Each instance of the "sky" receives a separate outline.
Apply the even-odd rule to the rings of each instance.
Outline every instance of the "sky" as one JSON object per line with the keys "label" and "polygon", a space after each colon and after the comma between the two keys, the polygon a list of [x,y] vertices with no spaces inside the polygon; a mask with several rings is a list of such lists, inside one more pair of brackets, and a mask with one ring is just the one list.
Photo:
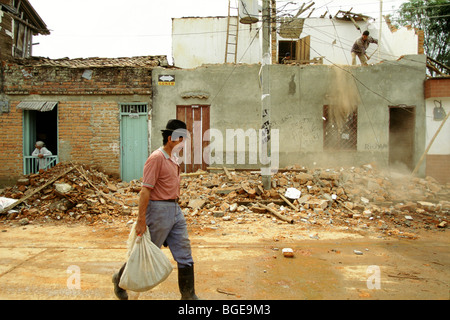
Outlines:
{"label": "sky", "polygon": [[[171,43],[172,27],[172,18],[191,17],[224,16],[228,15],[228,0],[128,0],[124,1],[112,0],[28,0],[46,24],[51,33],[47,36],[34,36],[33,41],[33,55],[55,59],[68,57],[73,58],[103,57],[107,58],[160,55],[166,55],[172,62],[172,48]],[[340,10],[348,10],[353,7],[352,12],[365,14],[378,19],[380,14],[380,0],[314,0],[315,11],[313,16],[322,15],[326,10],[334,15]],[[277,0],[278,9],[283,8],[285,13],[295,14],[298,9],[304,2],[308,4],[313,1],[307,0],[294,1]],[[383,14],[390,14],[406,0],[383,0]],[[237,0],[231,0],[232,4]]]}

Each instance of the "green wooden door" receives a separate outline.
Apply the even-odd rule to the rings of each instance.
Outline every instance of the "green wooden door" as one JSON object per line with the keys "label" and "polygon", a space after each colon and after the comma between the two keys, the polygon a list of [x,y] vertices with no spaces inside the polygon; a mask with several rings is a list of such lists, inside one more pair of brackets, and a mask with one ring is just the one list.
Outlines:
{"label": "green wooden door", "polygon": [[140,179],[143,175],[143,168],[148,156],[148,143],[149,139],[148,134],[148,119],[147,104],[121,104],[121,179],[128,182],[135,179]]}

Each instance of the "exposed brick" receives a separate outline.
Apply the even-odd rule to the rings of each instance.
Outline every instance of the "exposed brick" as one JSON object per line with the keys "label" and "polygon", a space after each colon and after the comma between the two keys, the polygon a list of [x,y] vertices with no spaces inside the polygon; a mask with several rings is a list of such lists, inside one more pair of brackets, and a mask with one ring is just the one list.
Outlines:
{"label": "exposed brick", "polygon": [[[85,68],[79,68],[40,66],[33,67],[16,64],[12,62],[4,62],[4,91],[10,103],[10,112],[0,114],[0,180],[17,179],[23,174],[23,111],[15,108],[22,100],[58,100],[58,155],[61,161],[79,161],[86,164],[95,166],[107,173],[120,176],[120,111],[119,102],[129,101],[131,95],[134,102],[150,103],[152,91],[151,68],[133,67],[113,67],[93,68],[92,81],[82,77]],[[30,94],[37,95],[31,98]]]}
{"label": "exposed brick", "polygon": [[425,97],[426,99],[431,98],[450,97],[450,78],[445,78],[443,79],[430,79],[426,81],[425,82]]}

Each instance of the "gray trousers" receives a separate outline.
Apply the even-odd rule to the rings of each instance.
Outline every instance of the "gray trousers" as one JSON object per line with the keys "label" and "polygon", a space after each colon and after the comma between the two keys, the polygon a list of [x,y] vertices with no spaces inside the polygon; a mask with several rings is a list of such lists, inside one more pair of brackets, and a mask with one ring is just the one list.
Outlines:
{"label": "gray trousers", "polygon": [[178,264],[179,269],[192,266],[194,262],[192,257],[191,250],[190,241],[188,237],[187,226],[184,216],[178,204],[174,202],[158,201],[154,201],[150,200],[147,207],[146,216],[146,222],[149,228],[152,242],[159,248],[163,245],[168,245],[174,259]]}

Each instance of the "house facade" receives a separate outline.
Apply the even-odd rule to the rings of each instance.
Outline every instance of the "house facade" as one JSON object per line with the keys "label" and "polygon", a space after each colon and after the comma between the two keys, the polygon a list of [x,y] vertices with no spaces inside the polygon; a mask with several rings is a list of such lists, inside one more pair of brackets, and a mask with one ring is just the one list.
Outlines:
{"label": "house facade", "polygon": [[[271,155],[276,157],[271,164],[281,168],[295,164],[310,166],[353,166],[370,163],[375,163],[383,167],[395,167],[412,171],[426,148],[426,120],[424,91],[426,60],[425,55],[408,55],[397,61],[388,62],[368,67],[350,67],[319,65],[269,65],[270,99],[270,127],[273,131]],[[191,153],[185,171],[192,171],[209,166],[221,166],[262,168],[258,131],[262,128],[262,100],[260,84],[260,65],[252,64],[231,65],[226,63],[185,70],[178,69],[168,70],[157,68],[153,70],[152,146],[161,144],[160,135],[158,131],[167,119],[176,117],[186,121],[191,131]],[[163,75],[172,76],[175,80],[171,86],[163,85],[156,80]],[[425,166],[421,166],[420,174],[425,174]]]}
{"label": "house facade", "polygon": [[[413,30],[403,30],[399,32],[401,50],[391,47],[387,38],[398,32],[384,27],[380,49],[373,48],[370,54],[384,61],[368,67],[348,66],[347,48],[362,30],[376,27],[365,20],[331,19],[322,18],[281,21],[278,34],[272,37],[272,65],[268,65],[264,79],[261,78],[261,42],[258,25],[248,24],[238,32],[241,43],[234,55],[225,57],[224,28],[228,29],[229,17],[173,19],[174,30],[173,39],[174,63],[182,69],[169,66],[165,55],[126,58],[52,59],[22,56],[26,51],[20,51],[4,25],[16,26],[15,12],[26,7],[28,1],[2,1],[2,26],[0,38],[6,34],[13,42],[2,42],[2,52],[12,53],[2,57],[0,85],[0,184],[13,182],[22,175],[37,171],[37,161],[31,156],[36,140],[42,140],[53,154],[49,166],[61,161],[81,162],[127,181],[140,178],[145,161],[150,153],[161,145],[161,132],[169,118],[177,118],[186,122],[190,131],[185,153],[181,154],[183,171],[192,172],[209,166],[255,168],[269,167],[274,170],[295,164],[310,166],[353,166],[370,163],[411,172],[419,163],[418,172],[421,176],[430,175],[443,182],[449,182],[449,123],[443,125],[443,114],[449,114],[449,79],[426,79],[426,57],[421,54],[421,37]],[[28,32],[46,32],[45,24],[29,9],[35,28]],[[293,63],[285,65],[279,61],[287,50],[293,53]],[[333,34],[329,29],[331,22],[333,30],[348,30],[350,35],[345,42],[341,32]],[[269,92],[262,96],[263,81],[268,83]],[[330,36],[330,42],[323,40],[325,34]]]}
{"label": "house facade", "polygon": [[129,180],[141,177],[143,165],[149,153],[149,121],[152,99],[151,70],[157,66],[167,66],[166,56],[111,59],[104,58],[78,59],[62,59],[54,60],[42,58],[21,59],[13,61],[4,61],[2,65],[2,86],[3,105],[0,111],[0,141],[2,151],[0,157],[0,178],[4,183],[37,170],[30,155],[37,140],[42,140],[53,154],[57,161],[73,161],[95,166],[109,174]]}

